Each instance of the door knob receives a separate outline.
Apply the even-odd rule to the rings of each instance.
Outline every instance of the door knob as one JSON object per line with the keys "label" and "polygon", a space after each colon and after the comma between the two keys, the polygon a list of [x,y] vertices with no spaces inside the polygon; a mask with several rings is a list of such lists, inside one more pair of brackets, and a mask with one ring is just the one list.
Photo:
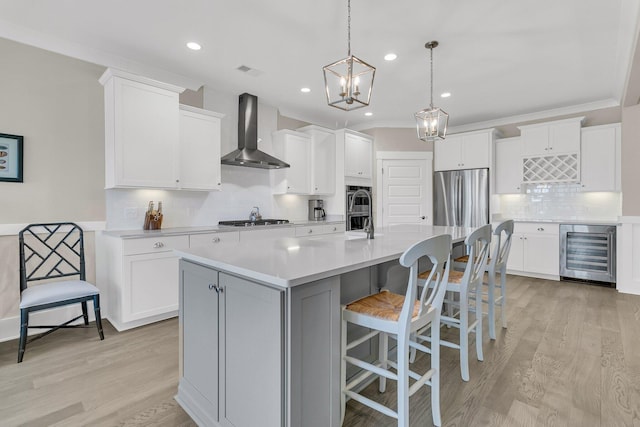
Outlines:
{"label": "door knob", "polygon": [[424,220],[426,219],[426,216],[421,216],[421,219]]}

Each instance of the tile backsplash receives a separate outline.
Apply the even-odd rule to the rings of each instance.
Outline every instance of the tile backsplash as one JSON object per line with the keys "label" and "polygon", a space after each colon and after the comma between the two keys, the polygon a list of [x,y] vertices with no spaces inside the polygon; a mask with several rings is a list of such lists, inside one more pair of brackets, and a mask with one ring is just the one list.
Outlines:
{"label": "tile backsplash", "polygon": [[621,204],[622,198],[621,193],[609,192],[582,192],[579,184],[556,183],[558,184],[525,184],[523,194],[515,194],[494,196],[494,213],[504,217],[520,219],[543,220],[616,220],[621,214]]}

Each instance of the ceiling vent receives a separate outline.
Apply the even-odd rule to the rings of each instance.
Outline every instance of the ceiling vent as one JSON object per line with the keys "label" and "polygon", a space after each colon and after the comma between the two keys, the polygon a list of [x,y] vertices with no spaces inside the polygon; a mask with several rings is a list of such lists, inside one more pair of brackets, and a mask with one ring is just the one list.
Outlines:
{"label": "ceiling vent", "polygon": [[236,69],[251,76],[256,77],[262,74],[262,71],[255,69],[245,65],[241,65],[236,68]]}

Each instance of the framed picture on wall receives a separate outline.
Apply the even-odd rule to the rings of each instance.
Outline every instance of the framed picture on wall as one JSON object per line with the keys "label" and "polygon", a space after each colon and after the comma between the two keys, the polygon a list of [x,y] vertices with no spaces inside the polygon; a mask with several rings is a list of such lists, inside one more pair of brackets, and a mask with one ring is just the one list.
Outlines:
{"label": "framed picture on wall", "polygon": [[23,182],[23,136],[4,134],[0,133],[0,181],[15,182]]}

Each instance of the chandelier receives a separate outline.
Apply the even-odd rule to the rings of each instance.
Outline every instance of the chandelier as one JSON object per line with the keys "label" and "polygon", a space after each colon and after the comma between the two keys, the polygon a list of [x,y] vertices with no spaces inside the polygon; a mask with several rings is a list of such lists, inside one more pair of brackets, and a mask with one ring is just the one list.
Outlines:
{"label": "chandelier", "polygon": [[438,139],[445,139],[447,128],[449,115],[443,110],[433,105],[433,49],[438,46],[438,41],[432,41],[425,44],[425,48],[430,49],[430,60],[431,66],[430,83],[430,104],[429,108],[424,109],[414,114],[416,120],[417,134],[420,140],[432,142]]}
{"label": "chandelier", "polygon": [[355,56],[351,55],[351,38],[350,34],[351,26],[351,11],[350,0],[348,0],[348,48],[347,57],[324,67],[323,68],[326,95],[328,105],[334,107],[347,111],[367,106],[369,106],[375,72],[375,68]]}

